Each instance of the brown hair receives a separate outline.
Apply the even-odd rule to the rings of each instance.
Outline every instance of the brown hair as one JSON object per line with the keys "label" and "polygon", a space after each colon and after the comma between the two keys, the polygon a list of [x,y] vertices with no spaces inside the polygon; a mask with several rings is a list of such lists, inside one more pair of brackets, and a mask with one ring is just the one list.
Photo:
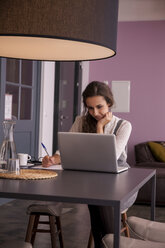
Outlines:
{"label": "brown hair", "polygon": [[114,103],[114,100],[113,95],[108,85],[102,82],[97,81],[93,81],[89,84],[88,84],[86,88],[82,94],[83,98],[83,101],[85,109],[85,116],[83,122],[82,131],[84,132],[91,133],[95,133],[96,131],[96,129],[97,121],[88,113],[86,104],[86,100],[88,97],[99,96],[103,96],[105,100],[110,107],[112,107]]}

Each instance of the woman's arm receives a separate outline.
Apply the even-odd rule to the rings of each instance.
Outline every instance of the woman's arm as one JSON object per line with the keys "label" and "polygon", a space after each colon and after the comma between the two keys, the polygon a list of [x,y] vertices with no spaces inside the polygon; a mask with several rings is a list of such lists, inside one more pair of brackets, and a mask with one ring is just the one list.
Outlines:
{"label": "woman's arm", "polygon": [[132,130],[132,126],[130,122],[124,120],[118,130],[116,134],[116,147],[117,159],[119,158],[121,154],[125,149],[125,147],[126,147]]}
{"label": "woman's arm", "polygon": [[96,126],[97,133],[103,134],[104,133],[104,129],[105,125],[111,121],[112,119],[112,112],[107,112],[104,117],[97,122],[97,128]]}
{"label": "woman's arm", "polygon": [[74,122],[69,131],[70,132],[82,132],[82,126],[83,120],[83,116],[77,116]]}
{"label": "woman's arm", "polygon": [[[61,163],[60,151],[59,153],[58,149],[55,154],[52,155],[54,156],[45,156],[42,160],[42,166],[44,167],[48,167],[52,165],[56,165]],[[81,132],[82,130],[82,118],[81,116],[77,116],[74,123],[73,124],[70,130],[70,132]]]}

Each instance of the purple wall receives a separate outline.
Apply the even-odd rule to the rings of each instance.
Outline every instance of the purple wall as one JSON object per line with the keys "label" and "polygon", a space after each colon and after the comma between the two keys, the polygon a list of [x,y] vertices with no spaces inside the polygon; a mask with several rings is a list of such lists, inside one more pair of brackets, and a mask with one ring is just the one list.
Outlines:
{"label": "purple wall", "polygon": [[108,80],[110,84],[111,80],[127,80],[131,81],[131,92],[130,107],[131,105],[130,113],[114,113],[122,118],[129,120],[132,124],[133,128],[128,147],[128,162],[133,165],[134,161],[134,145],[144,141],[153,140],[165,140],[165,21],[151,21],[149,22],[123,22],[119,23],[118,28],[117,53],[115,57],[109,59],[91,62],[90,63],[90,69],[89,80],[99,80],[101,81]]}

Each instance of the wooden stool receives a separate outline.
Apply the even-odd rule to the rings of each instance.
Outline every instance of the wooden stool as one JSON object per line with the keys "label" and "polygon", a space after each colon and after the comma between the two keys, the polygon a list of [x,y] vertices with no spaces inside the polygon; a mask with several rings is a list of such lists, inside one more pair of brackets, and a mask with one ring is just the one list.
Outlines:
{"label": "wooden stool", "polygon": [[[126,221],[127,219],[127,209],[125,212],[124,210],[121,214],[121,220],[122,224],[121,233],[125,232],[124,233],[126,237],[130,237],[129,229]],[[92,248],[94,246],[94,242],[92,232],[91,230],[90,233],[88,243],[87,248]]]}
{"label": "wooden stool", "polygon": [[[55,203],[53,204],[42,204],[44,205],[38,204],[34,204],[30,205],[27,209],[27,214],[31,215],[30,216],[26,234],[25,242],[30,242],[33,246],[35,239],[35,237],[37,232],[44,233],[50,233],[51,237],[51,240],[52,248],[56,248],[56,236],[58,235],[60,246],[60,248],[64,248],[64,244],[62,234],[61,224],[60,217],[62,206],[61,208],[62,203]],[[50,226],[50,229],[44,229],[38,228],[39,223],[40,224],[45,224]],[[40,216],[48,216],[49,220],[50,221],[40,221]]]}
{"label": "wooden stool", "polygon": [[129,229],[127,223],[127,211],[123,212],[121,214],[121,220],[123,227],[121,229],[121,233],[123,233],[124,231],[125,237],[130,237],[130,234]]}

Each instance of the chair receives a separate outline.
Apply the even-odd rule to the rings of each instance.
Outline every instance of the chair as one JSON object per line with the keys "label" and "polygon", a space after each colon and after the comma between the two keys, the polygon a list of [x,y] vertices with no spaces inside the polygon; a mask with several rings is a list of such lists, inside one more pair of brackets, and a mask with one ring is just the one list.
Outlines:
{"label": "chair", "polygon": [[[62,208],[62,204],[60,203],[55,203],[51,204],[47,203],[45,204],[34,204],[30,205],[27,209],[27,214],[31,215],[30,216],[26,234],[25,242],[30,242],[33,246],[35,239],[35,237],[37,232],[44,233],[50,233],[51,237],[51,240],[52,248],[56,248],[56,236],[58,235],[60,246],[60,248],[64,248],[64,244],[62,234],[61,222],[60,217],[61,212]],[[37,228],[39,224],[45,224],[50,226],[50,229]],[[48,216],[49,220],[50,221],[40,221],[40,216]]]}
{"label": "chair", "polygon": [[[165,244],[163,243],[157,242],[147,241],[136,239],[124,237],[121,236],[120,239],[120,248],[165,248]],[[103,239],[103,243],[105,248],[113,248],[113,234],[107,234]]]}
{"label": "chair", "polygon": [[[126,237],[130,237],[129,229],[127,225],[127,212],[128,208],[132,206],[134,203],[137,197],[138,193],[138,192],[134,193],[127,201],[127,203],[126,201],[123,207],[122,205],[121,212],[121,220],[123,227],[121,229],[121,233],[123,233],[124,232]],[[92,234],[91,230],[89,236],[87,248],[91,248],[93,246],[94,242]]]}
{"label": "chair", "polygon": [[[129,229],[127,225],[127,210],[126,210],[122,212],[121,215],[121,220],[122,224],[121,233],[125,232],[124,233],[126,237],[130,237]],[[94,242],[92,234],[92,231],[90,231],[90,233],[88,243],[87,248],[91,248],[93,246]]]}
{"label": "chair", "polygon": [[[148,240],[156,242],[161,242],[165,243],[165,223],[162,223],[154,221],[144,219],[133,216],[130,217],[129,216],[127,221],[129,230],[130,230],[131,236],[145,240]],[[165,247],[165,244],[164,245]]]}
{"label": "chair", "polygon": [[[123,207],[122,205],[121,212],[121,220],[123,228],[122,226],[121,230],[121,233],[123,233],[123,231],[126,237],[130,237],[128,225],[127,227],[127,212],[128,208],[132,206],[134,203],[137,197],[138,193],[137,191],[136,193],[135,193],[129,198],[127,202],[126,201]],[[94,242],[92,234],[91,230],[89,236],[87,248],[91,248],[93,246]]]}
{"label": "chair", "polygon": [[[130,231],[130,235],[135,238],[129,238],[121,237],[120,244],[120,248],[140,248],[138,247],[145,248],[161,248],[165,247],[165,223],[161,223],[144,219],[132,216],[128,218],[127,223]],[[110,248],[113,247],[113,235],[111,234],[107,234],[103,239],[103,243],[106,248]]]}

